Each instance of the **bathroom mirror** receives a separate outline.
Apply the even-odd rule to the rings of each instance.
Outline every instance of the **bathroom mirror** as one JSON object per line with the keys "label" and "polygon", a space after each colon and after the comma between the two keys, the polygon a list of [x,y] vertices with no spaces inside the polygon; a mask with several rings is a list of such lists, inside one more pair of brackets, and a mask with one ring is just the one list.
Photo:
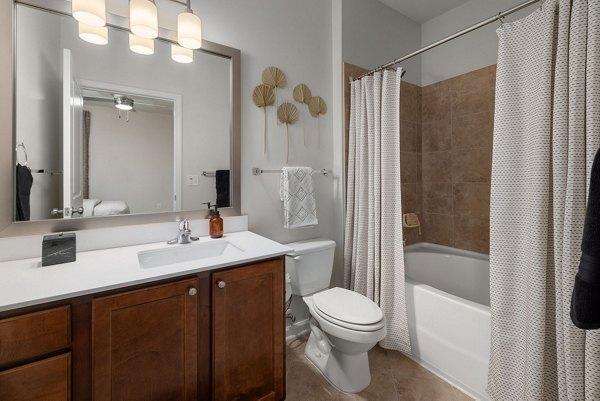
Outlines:
{"label": "bathroom mirror", "polygon": [[[53,1],[51,10],[36,0],[14,3],[13,112],[12,160],[10,173],[11,215],[12,226],[37,224],[38,230],[107,226],[92,222],[101,218],[110,220],[112,225],[171,220],[185,213],[206,209],[204,202],[218,203],[225,215],[239,214],[239,50],[205,41],[200,50],[190,51],[194,61],[180,64],[172,58],[173,32],[160,29],[160,38],[153,41],[150,55],[134,53],[125,17],[109,14],[108,44],[98,45],[82,40],[77,21],[69,15],[70,1]],[[9,227],[3,231],[30,232],[24,228]],[[163,217],[148,217],[155,214]]]}

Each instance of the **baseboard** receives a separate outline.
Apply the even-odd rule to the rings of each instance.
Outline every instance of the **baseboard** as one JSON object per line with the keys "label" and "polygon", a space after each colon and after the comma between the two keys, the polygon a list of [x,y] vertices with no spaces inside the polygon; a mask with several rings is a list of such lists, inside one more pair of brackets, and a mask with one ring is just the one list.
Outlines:
{"label": "baseboard", "polygon": [[289,339],[300,336],[309,332],[310,331],[309,318],[296,322],[290,325],[286,326],[286,340]]}

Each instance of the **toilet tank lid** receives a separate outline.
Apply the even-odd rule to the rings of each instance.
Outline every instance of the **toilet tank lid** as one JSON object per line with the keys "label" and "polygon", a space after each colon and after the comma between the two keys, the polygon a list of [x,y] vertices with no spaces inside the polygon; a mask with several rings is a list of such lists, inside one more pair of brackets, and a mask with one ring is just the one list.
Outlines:
{"label": "toilet tank lid", "polygon": [[336,245],[335,241],[327,239],[314,239],[284,244],[294,250],[286,255],[292,256],[296,256],[304,254],[316,252],[329,249],[334,248]]}

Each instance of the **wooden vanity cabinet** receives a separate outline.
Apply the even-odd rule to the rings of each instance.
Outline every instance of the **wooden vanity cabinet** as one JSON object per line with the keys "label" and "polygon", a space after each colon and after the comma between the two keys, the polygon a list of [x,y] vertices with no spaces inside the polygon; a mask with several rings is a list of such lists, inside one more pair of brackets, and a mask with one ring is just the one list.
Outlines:
{"label": "wooden vanity cabinet", "polygon": [[95,401],[125,400],[129,401],[172,400],[190,401],[197,400],[198,330],[198,279],[191,279],[101,298],[93,300],[93,392]]}
{"label": "wooden vanity cabinet", "polygon": [[217,401],[246,400],[277,401],[283,399],[285,394],[285,376],[284,365],[285,355],[284,332],[284,271],[281,260],[273,260],[248,266],[212,273],[213,344],[213,399]]}
{"label": "wooden vanity cabinet", "polygon": [[40,311],[0,319],[0,401],[70,401],[71,388],[70,383],[71,360],[70,353],[71,340],[70,331],[70,306],[63,306]]}
{"label": "wooden vanity cabinet", "polygon": [[49,304],[0,313],[0,401],[210,401],[256,401],[279,401],[285,398],[284,286],[283,257],[260,262],[199,273],[154,283],[61,301]]}

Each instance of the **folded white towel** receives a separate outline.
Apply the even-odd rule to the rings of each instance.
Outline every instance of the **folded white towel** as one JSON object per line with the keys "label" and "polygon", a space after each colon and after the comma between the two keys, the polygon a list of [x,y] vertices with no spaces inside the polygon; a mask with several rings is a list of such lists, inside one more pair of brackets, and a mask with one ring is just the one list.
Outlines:
{"label": "folded white towel", "polygon": [[315,196],[312,179],[312,168],[308,167],[284,167],[282,171],[280,182],[280,198],[283,202],[284,206],[284,227],[290,229],[317,225],[316,206]]}

